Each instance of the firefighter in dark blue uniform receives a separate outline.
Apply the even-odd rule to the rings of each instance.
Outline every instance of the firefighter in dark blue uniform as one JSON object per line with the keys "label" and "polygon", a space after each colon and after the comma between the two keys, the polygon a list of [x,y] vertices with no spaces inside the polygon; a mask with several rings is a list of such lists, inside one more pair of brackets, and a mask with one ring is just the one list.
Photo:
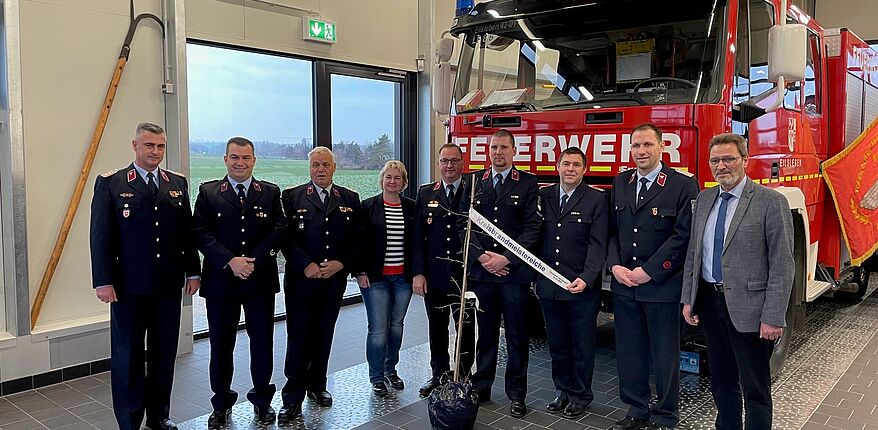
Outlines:
{"label": "firefighter in dark blue uniform", "polygon": [[200,288],[199,260],[192,231],[192,219],[187,181],[184,176],[158,167],[164,156],[166,137],[162,128],[156,124],[143,123],[138,126],[132,144],[136,160],[126,168],[100,175],[96,180],[91,209],[90,241],[93,283],[97,297],[104,302],[111,304],[111,381],[114,412],[120,429],[139,429],[145,413],[147,426],[151,429],[176,429],[176,425],[168,417],[181,314],[182,290],[191,296]]}
{"label": "firefighter in dark blue uniform", "polygon": [[[529,287],[534,275],[530,267],[480,229],[473,227],[468,265],[469,285],[478,298],[481,311],[476,313],[479,334],[476,349],[477,370],[471,379],[481,401],[489,401],[496,371],[501,315],[504,323],[508,358],[505,377],[505,391],[511,401],[510,415],[517,418],[524,416],[527,411],[525,401],[527,388],[528,340],[526,317]],[[541,222],[538,207],[538,183],[535,176],[514,168],[512,163],[516,150],[513,135],[502,129],[492,135],[489,146],[492,168],[474,172],[472,179],[475,183],[473,208],[525,248],[533,248],[537,241]],[[465,187],[461,208],[468,213],[470,206],[470,189]]]}
{"label": "firefighter in dark blue uniform", "polygon": [[552,376],[557,396],[546,408],[549,413],[563,413],[564,417],[573,419],[583,414],[587,405],[594,399],[592,385],[595,357],[594,347],[597,316],[600,307],[601,281],[607,248],[608,202],[607,193],[582,183],[586,165],[585,156],[579,148],[571,147],[562,151],[557,167],[561,183],[540,189],[543,220],[540,236],[541,243],[539,258],[572,282],[563,289],[545,276],[537,276],[536,289],[543,311],[552,362]]}
{"label": "firefighter in dark blue uniform", "polygon": [[[614,429],[674,428],[679,420],[679,372],[680,304],[682,273],[690,231],[693,202],[699,191],[697,182],[689,175],[678,172],[662,163],[663,142],[660,130],[651,124],[644,124],[634,129],[631,136],[631,156],[638,167],[622,173],[614,179],[610,197],[611,212],[607,264],[613,275],[611,283],[615,315],[616,350],[621,400],[628,406],[627,416],[615,424]],[[650,367],[655,375],[657,402],[650,408]]]}
{"label": "firefighter in dark blue uniform", "polygon": [[[442,179],[434,183],[424,185],[419,189],[416,205],[416,217],[413,236],[413,289],[415,293],[423,296],[428,320],[432,376],[418,391],[425,398],[440,382],[440,377],[449,370],[449,312],[454,317],[456,329],[458,324],[463,262],[463,251],[457,227],[460,220],[460,204],[464,189],[470,185],[470,178],[462,175],[462,153],[459,145],[445,144],[439,150],[438,166]],[[474,338],[475,316],[472,304],[466,307],[461,340],[460,363],[455,363],[464,374],[470,373],[474,358]]]}
{"label": "firefighter in dark blue uniform", "polygon": [[228,172],[225,178],[204,183],[200,187],[194,210],[195,235],[204,259],[201,295],[206,302],[211,351],[209,368],[213,411],[208,420],[208,428],[221,428],[227,424],[238,395],[230,388],[234,371],[234,351],[242,306],[244,312],[250,351],[250,375],[254,385],[246,397],[254,406],[254,415],[259,423],[272,423],[276,414],[270,405],[276,387],[270,383],[273,369],[273,336],[275,305],[275,294],[280,290],[276,254],[286,239],[286,222],[280,202],[280,190],[275,184],[257,180],[251,176],[256,159],[252,142],[242,137],[233,137],[227,143],[224,159]]}
{"label": "firefighter in dark blue uniform", "polygon": [[282,203],[288,222],[288,241],[282,248],[286,261],[284,285],[287,320],[287,349],[284,370],[287,380],[282,390],[283,406],[277,417],[280,424],[287,423],[301,414],[301,404],[306,394],[318,405],[326,407],[332,405],[332,397],[326,389],[326,374],[335,326],[350,271],[356,264],[361,237],[360,224],[360,200],[357,193],[332,182],[336,166],[335,157],[327,147],[317,147],[309,153],[311,182],[282,191]]}

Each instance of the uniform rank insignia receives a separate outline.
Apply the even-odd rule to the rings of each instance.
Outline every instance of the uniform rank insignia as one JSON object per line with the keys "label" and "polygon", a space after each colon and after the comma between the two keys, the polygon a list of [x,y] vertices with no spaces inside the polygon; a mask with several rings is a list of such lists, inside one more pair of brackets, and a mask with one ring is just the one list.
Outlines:
{"label": "uniform rank insignia", "polygon": [[664,187],[667,177],[666,173],[660,172],[656,180],[656,184],[662,187]]}
{"label": "uniform rank insignia", "polygon": [[299,209],[298,208],[297,213],[306,213],[307,211],[307,209],[305,208],[301,208],[303,209]]}
{"label": "uniform rank insignia", "polygon": [[439,207],[439,202],[436,200],[430,200],[432,201],[428,202],[427,207],[434,208]]}
{"label": "uniform rank insignia", "polygon": [[654,216],[658,215],[658,208],[655,208],[655,207],[651,209],[652,215]]}
{"label": "uniform rank insignia", "polygon": [[169,193],[170,197],[175,198],[182,196],[182,192],[177,190],[170,190]]}
{"label": "uniform rank insignia", "polygon": [[511,175],[512,180],[517,181],[519,180],[519,175],[518,170],[512,169],[510,177]]}
{"label": "uniform rank insignia", "polygon": [[123,218],[128,218],[130,215],[130,209],[123,209],[122,214]]}
{"label": "uniform rank insignia", "polygon": [[440,189],[440,183],[441,182],[437,181],[434,186],[433,189],[433,191],[436,191]]}
{"label": "uniform rank insignia", "polygon": [[252,182],[253,187],[255,191],[261,192],[261,187],[258,183],[254,182]]}
{"label": "uniform rank insignia", "polygon": [[432,219],[433,221],[432,217],[428,217],[426,221],[428,225],[432,224]]}
{"label": "uniform rank insignia", "polygon": [[221,184],[221,188],[220,191],[223,192],[227,191],[229,187],[229,183],[228,182],[224,182]]}
{"label": "uniform rank insignia", "polygon": [[170,182],[169,178],[166,173],[165,171],[161,170],[160,171],[161,176],[164,181]]}
{"label": "uniform rank insignia", "polygon": [[134,180],[137,176],[136,170],[134,169],[132,169],[127,172],[127,181],[130,182]]}
{"label": "uniform rank insignia", "polygon": [[[333,194],[336,196],[334,197],[340,198],[340,193],[337,188],[333,188]],[[349,207],[348,209],[350,209]]]}
{"label": "uniform rank insignia", "polygon": [[352,208],[345,206],[339,206],[339,210],[344,213],[351,212],[353,211]]}
{"label": "uniform rank insignia", "polygon": [[121,192],[119,196],[123,198],[129,198],[134,197],[134,194],[129,192],[123,192],[122,194]]}

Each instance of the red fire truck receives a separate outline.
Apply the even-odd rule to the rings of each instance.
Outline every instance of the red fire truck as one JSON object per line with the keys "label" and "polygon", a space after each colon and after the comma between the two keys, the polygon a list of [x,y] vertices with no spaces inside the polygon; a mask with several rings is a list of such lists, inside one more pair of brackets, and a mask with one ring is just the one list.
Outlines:
{"label": "red fire truck", "polygon": [[[543,182],[558,181],[555,166],[559,152],[569,146],[579,146],[589,159],[585,181],[596,186],[609,186],[615,174],[635,166],[629,156],[630,130],[639,123],[653,122],[663,130],[665,164],[695,175],[703,187],[715,186],[705,153],[711,136],[732,131],[749,138],[750,161],[746,175],[756,182],[776,189],[788,198],[794,216],[797,276],[787,318],[790,327],[803,324],[804,304],[827,292],[862,296],[867,289],[869,269],[876,257],[861,265],[852,265],[831,195],[821,174],[821,163],[846,148],[878,115],[878,54],[848,29],[825,29],[799,9],[780,0],[680,0],[672,2],[649,0],[496,0],[477,4],[468,14],[456,18],[450,31],[460,51],[450,100],[433,100],[437,111],[450,109],[448,141],[462,146],[468,171],[488,166],[488,138],[499,127],[513,132],[517,148],[516,167],[540,175]],[[779,81],[771,69],[787,66],[798,50],[802,71]],[[798,27],[799,37],[781,40],[772,27]],[[776,349],[776,363],[783,364],[790,336],[784,336],[787,342]],[[437,68],[439,79],[448,74],[449,64],[443,63]],[[443,48],[439,61],[448,61],[449,51]]]}

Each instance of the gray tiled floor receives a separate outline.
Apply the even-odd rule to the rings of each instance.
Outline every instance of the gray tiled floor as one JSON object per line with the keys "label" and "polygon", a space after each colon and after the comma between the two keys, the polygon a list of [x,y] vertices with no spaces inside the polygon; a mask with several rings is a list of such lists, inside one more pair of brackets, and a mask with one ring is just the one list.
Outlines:
{"label": "gray tiled floor", "polygon": [[[776,408],[774,429],[846,429],[850,428],[878,430],[878,314],[878,292],[860,303],[851,304],[825,298],[809,305],[805,330],[794,337],[789,358],[783,372],[772,387]],[[408,386],[385,399],[376,399],[371,395],[364,362],[365,316],[361,304],[343,309],[337,328],[330,368],[329,388],[336,400],[332,408],[319,408],[305,402],[303,418],[294,424],[294,428],[343,429],[357,427],[363,429],[429,429],[425,400],[418,397],[416,388],[429,374],[429,357],[422,300],[415,297],[408,315],[399,371]],[[531,412],[520,421],[507,416],[508,403],[502,390],[505,356],[503,350],[491,402],[481,405],[476,429],[586,429],[605,428],[624,415],[624,406],[618,398],[611,319],[603,315],[598,330],[598,347],[594,388],[596,400],[588,407],[588,413],[575,422],[542,412],[545,405],[553,396],[549,359],[544,340],[535,338],[531,344],[528,402]],[[0,398],[0,429],[116,429],[110,408],[109,375],[105,373],[52,386]],[[206,341],[198,341],[194,353],[179,357],[172,406],[172,415],[182,429],[203,429],[210,411],[207,367],[209,348]],[[681,382],[681,429],[710,428],[715,413],[708,389],[708,378],[685,374]],[[243,394],[248,388],[246,336],[241,335],[237,348],[239,363],[232,385]],[[283,322],[276,326],[275,383],[281,384],[285,335]],[[233,429],[258,428],[251,422],[252,414],[247,404],[240,404],[234,409]],[[280,406],[278,395],[274,406]]]}

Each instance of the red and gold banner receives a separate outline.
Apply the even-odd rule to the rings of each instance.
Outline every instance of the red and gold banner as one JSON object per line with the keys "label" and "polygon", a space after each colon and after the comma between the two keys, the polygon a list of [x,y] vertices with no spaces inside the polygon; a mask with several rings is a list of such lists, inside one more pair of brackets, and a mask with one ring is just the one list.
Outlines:
{"label": "red and gold banner", "polygon": [[823,175],[833,196],[835,206],[841,223],[844,239],[850,251],[852,264],[859,265],[878,249],[878,119],[876,119],[859,137],[840,153],[823,163]]}

